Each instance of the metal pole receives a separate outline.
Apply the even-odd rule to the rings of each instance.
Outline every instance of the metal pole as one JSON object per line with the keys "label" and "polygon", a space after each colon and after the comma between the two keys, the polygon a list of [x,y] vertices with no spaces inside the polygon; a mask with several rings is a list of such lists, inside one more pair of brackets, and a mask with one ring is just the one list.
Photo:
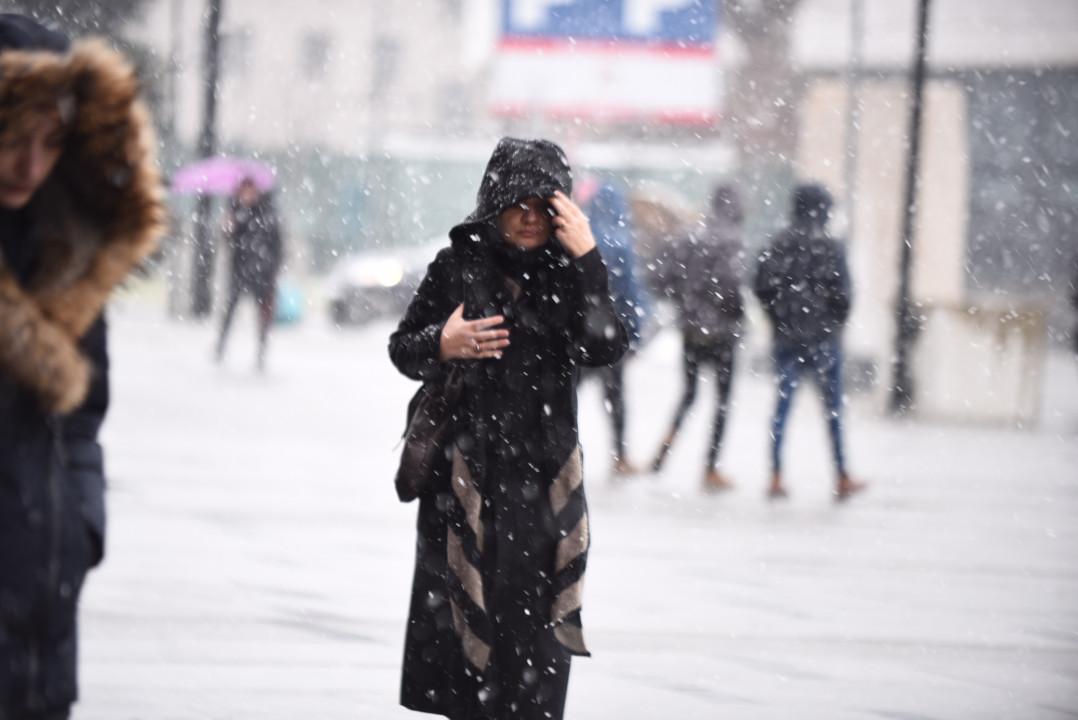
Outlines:
{"label": "metal pole", "polygon": [[178,162],[177,142],[178,80],[182,48],[182,0],[170,0],[170,44],[165,106],[167,111],[163,114],[163,134],[166,147],[163,160],[166,168],[171,174]]}
{"label": "metal pole", "polygon": [[[201,158],[211,157],[216,151],[216,117],[220,63],[219,51],[220,41],[220,22],[223,0],[208,0],[204,42],[204,95],[202,125],[196,154]],[[192,313],[194,317],[201,318],[209,315],[212,307],[212,281],[214,268],[215,248],[209,226],[211,206],[211,196],[203,194],[198,199],[194,232],[195,247]]]}
{"label": "metal pole", "polygon": [[860,123],[860,90],[864,27],[864,0],[850,0],[850,35],[851,49],[847,69],[847,83],[846,126],[845,130],[846,146],[844,161],[845,204],[848,223],[847,234],[848,243],[852,245],[856,229],[856,178]]}
{"label": "metal pole", "polygon": [[923,99],[930,0],[920,0],[918,20],[917,45],[913,75],[911,80],[912,104],[909,128],[909,152],[907,157],[901,256],[899,272],[899,289],[896,307],[896,337],[894,359],[894,372],[891,390],[890,409],[893,414],[904,414],[913,407],[914,395],[909,367],[910,349],[918,331],[919,319],[913,312],[910,296],[910,277],[916,217],[916,198],[923,110]]}
{"label": "metal pole", "polygon": [[[163,117],[163,133],[164,149],[162,155],[162,164],[170,177],[180,164],[181,158],[178,135],[178,79],[182,58],[183,15],[182,10],[182,0],[170,0],[170,48],[169,52],[166,110]],[[175,217],[170,217],[170,225],[173,229],[167,244],[168,280],[168,317],[175,318],[181,317],[189,306],[183,290],[187,280],[182,268],[184,254],[176,241],[179,228]]]}

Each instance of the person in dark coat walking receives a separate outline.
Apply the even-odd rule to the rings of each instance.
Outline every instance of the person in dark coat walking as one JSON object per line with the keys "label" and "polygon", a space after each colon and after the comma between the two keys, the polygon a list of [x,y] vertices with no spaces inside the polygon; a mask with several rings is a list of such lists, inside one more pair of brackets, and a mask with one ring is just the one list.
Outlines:
{"label": "person in dark coat walking", "polygon": [[151,251],[161,230],[163,212],[149,121],[137,98],[138,85],[132,69],[119,55],[94,40],[71,44],[64,36],[16,14],[0,14],[0,717],[4,720],[59,720],[67,717],[77,697],[77,604],[86,573],[103,559],[105,528],[103,453],[97,437],[109,403],[109,368],[103,307],[112,289]]}
{"label": "person in dark coat walking", "polygon": [[739,195],[734,187],[722,184],[713,192],[709,216],[703,228],[682,239],[674,248],[672,260],[665,271],[678,310],[679,324],[683,338],[684,389],[670,427],[652,464],[654,472],[660,471],[677,436],[685,416],[695,400],[701,366],[712,366],[716,376],[716,408],[703,479],[705,490],[722,490],[732,488],[732,482],[718,470],[717,465],[731,391],[737,346],[740,341],[744,310],[741,290],[743,249],[741,235],[743,213]]}
{"label": "person in dark coat walking", "polygon": [[448,373],[459,373],[464,383],[446,468],[447,484],[420,498],[415,573],[404,654],[401,702],[405,707],[458,720],[485,719],[556,720],[563,717],[571,655],[588,655],[582,632],[581,597],[589,538],[578,437],[576,388],[580,367],[614,365],[629,345],[626,333],[611,302],[607,272],[583,212],[569,199],[573,181],[562,149],[549,141],[503,138],[495,148],[480,185],[476,210],[450,232],[450,245],[436,256],[389,344],[390,357],[402,374],[425,383],[443,383]]}
{"label": "person in dark coat walking", "polygon": [[[615,310],[627,332],[631,351],[638,349],[643,339],[644,322],[648,315],[650,302],[645,289],[638,281],[635,269],[636,259],[629,207],[624,195],[612,185],[606,184],[599,188],[588,207],[588,214],[592,230],[602,257],[608,269],[610,289]],[[627,358],[609,367],[598,368],[593,372],[602,380],[607,412],[610,419],[614,440],[613,473],[622,476],[634,474],[638,471],[628,458],[625,435],[627,414],[624,385],[624,372]]]}
{"label": "person in dark coat walking", "polygon": [[277,281],[283,258],[283,247],[279,221],[270,193],[262,193],[253,179],[245,178],[239,185],[232,203],[227,230],[228,242],[231,252],[230,284],[215,354],[217,362],[222,361],[236,306],[243,295],[251,295],[256,304],[258,313],[258,343],[257,368],[264,372],[269,331],[273,323],[276,304]]}
{"label": "person in dark coat walking", "polygon": [[793,197],[791,225],[776,236],[760,257],[755,280],[755,293],[772,323],[774,343],[773,351],[778,379],[778,399],[772,422],[772,477],[768,492],[769,497],[778,498],[788,495],[783,480],[781,455],[786,423],[793,396],[804,373],[809,373],[821,390],[828,418],[836,476],[835,494],[841,500],[864,488],[864,484],[851,479],[847,470],[843,441],[842,332],[848,318],[851,302],[850,280],[845,250],[841,244],[829,235],[827,228],[833,201],[829,192],[818,184],[805,184],[796,188]]}

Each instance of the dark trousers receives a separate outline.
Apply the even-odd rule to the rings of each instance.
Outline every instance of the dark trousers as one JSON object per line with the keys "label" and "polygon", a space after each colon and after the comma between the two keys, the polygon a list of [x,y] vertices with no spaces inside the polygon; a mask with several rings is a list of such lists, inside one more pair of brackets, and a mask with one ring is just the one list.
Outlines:
{"label": "dark trousers", "polygon": [[[77,623],[78,603],[84,581],[91,563],[91,540],[82,523],[69,516],[56,535],[62,549],[55,558],[36,567],[18,567],[5,552],[0,552],[0,571],[4,576],[0,582],[0,720],[65,720],[77,695],[78,628]],[[43,581],[29,596],[21,597],[18,589],[6,583],[30,572],[37,578],[45,578],[49,572],[55,573],[55,584],[46,585]],[[33,556],[41,547],[31,541],[16,548],[3,548],[24,557]],[[10,524],[6,527],[0,525],[0,542],[9,539],[4,531],[13,529]]]}
{"label": "dark trousers", "polygon": [[258,311],[258,363],[260,368],[264,366],[269,331],[274,318],[275,308],[275,287],[271,284],[264,286],[256,287],[247,285],[241,282],[233,281],[230,287],[219,335],[216,354],[218,359],[223,358],[228,335],[230,331],[236,307],[243,295],[250,294],[255,301]]}
{"label": "dark trousers", "polygon": [[781,457],[785,428],[793,397],[806,371],[820,389],[825,407],[831,439],[833,460],[838,474],[844,474],[846,470],[843,442],[842,409],[842,372],[843,356],[840,338],[833,338],[824,341],[806,345],[775,342],[775,361],[778,378],[778,399],[772,422],[772,466],[775,473],[781,472]]}
{"label": "dark trousers", "polygon": [[626,459],[626,442],[625,437],[627,413],[624,390],[624,370],[625,360],[609,367],[592,368],[585,371],[584,378],[598,377],[603,385],[605,408],[610,419],[614,442],[615,458],[620,459]]}
{"label": "dark trousers", "polygon": [[729,339],[712,344],[702,345],[686,340],[683,347],[683,369],[684,383],[683,392],[674,416],[669,433],[670,439],[677,435],[688,411],[695,401],[698,381],[702,367],[707,366],[713,367],[716,375],[716,407],[706,465],[710,469],[716,467],[725,425],[733,376],[736,351],[735,340]]}
{"label": "dark trousers", "polygon": [[51,607],[47,628],[9,626],[0,628],[0,661],[6,665],[0,671],[0,720],[66,720],[69,716],[69,705],[75,693],[73,685],[76,674],[77,654],[77,626],[75,604],[70,602],[70,610],[66,612]]}

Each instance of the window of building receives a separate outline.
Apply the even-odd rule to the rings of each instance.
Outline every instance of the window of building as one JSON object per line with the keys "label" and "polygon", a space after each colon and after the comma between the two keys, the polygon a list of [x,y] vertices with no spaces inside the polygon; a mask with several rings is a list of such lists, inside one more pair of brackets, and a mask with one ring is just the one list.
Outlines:
{"label": "window of building", "polygon": [[249,76],[253,58],[253,31],[248,27],[236,27],[221,33],[220,38],[220,64],[222,77],[227,77],[243,79]]}
{"label": "window of building", "polygon": [[331,40],[327,32],[321,31],[312,31],[304,35],[301,41],[300,56],[300,66],[303,77],[308,80],[320,80],[326,76],[330,61]]}

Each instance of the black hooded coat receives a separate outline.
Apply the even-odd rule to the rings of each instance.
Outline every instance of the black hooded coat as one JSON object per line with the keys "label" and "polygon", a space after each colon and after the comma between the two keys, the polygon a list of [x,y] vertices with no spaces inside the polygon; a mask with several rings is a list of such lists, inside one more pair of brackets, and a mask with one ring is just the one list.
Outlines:
{"label": "black hooded coat", "polygon": [[[401,703],[407,707],[456,719],[479,717],[532,717],[528,707],[510,712],[497,704],[497,693],[509,698],[529,678],[507,677],[507,647],[553,646],[555,635],[565,647],[549,651],[564,654],[564,681],[568,672],[568,654],[584,654],[578,608],[566,622],[565,635],[551,630],[558,593],[582,578],[586,554],[586,507],[581,486],[576,491],[580,504],[559,514],[547,494],[562,468],[579,464],[576,387],[581,366],[612,365],[628,348],[627,336],[610,299],[606,269],[597,249],[573,260],[554,239],[537,251],[516,251],[504,243],[492,222],[502,210],[528,196],[549,197],[556,188],[568,194],[572,186],[561,150],[547,142],[504,139],[494,152],[480,188],[477,211],[450,232],[450,246],[438,253],[389,344],[390,357],[402,374],[425,383],[440,383],[453,365],[464,373],[465,389],[456,416],[456,442],[463,469],[474,481],[482,500],[481,554],[468,546],[482,578],[481,590],[492,627],[474,624],[478,637],[492,648],[490,664],[473,680],[477,665],[468,666],[452,603],[464,605],[465,616],[475,609],[453,584],[460,572],[447,565],[447,531],[462,524],[454,513],[454,491],[448,482],[420,500],[415,571],[404,658]],[[463,302],[465,319],[505,315],[511,343],[500,360],[440,362],[440,334],[449,315]],[[584,528],[582,553],[566,567],[555,569],[555,554],[561,555],[558,526],[566,512],[576,513],[570,524]],[[454,483],[462,472],[454,465]]]}
{"label": "black hooded coat", "polygon": [[103,556],[105,525],[103,452],[97,437],[109,403],[108,357],[102,308],[112,287],[152,248],[160,227],[159,183],[151,162],[148,122],[135,97],[138,89],[130,68],[114,53],[95,43],[68,44],[67,39],[19,16],[0,15],[0,140],[28,117],[27,112],[60,100],[73,101],[67,139],[59,163],[25,209],[0,209],[0,720],[64,715],[76,698],[76,615],[78,598],[85,575]]}
{"label": "black hooded coat", "polygon": [[283,247],[279,220],[270,194],[263,194],[250,209],[237,202],[232,209],[232,221],[228,238],[231,254],[231,281],[236,289],[250,292],[260,298],[272,297],[283,258]]}
{"label": "black hooded coat", "polygon": [[674,262],[664,265],[664,272],[673,276],[667,280],[678,309],[680,326],[686,343],[698,347],[703,347],[735,343],[741,332],[744,304],[741,289],[743,271],[740,203],[728,200],[732,191],[722,186],[713,196],[711,213],[703,226],[679,241],[673,248]]}
{"label": "black hooded coat", "polygon": [[771,321],[776,343],[790,346],[807,347],[838,337],[847,321],[851,304],[851,286],[845,248],[827,233],[826,225],[832,204],[831,196],[822,186],[809,184],[799,187],[795,194],[790,226],[778,234],[760,256],[754,284],[754,292]]}

